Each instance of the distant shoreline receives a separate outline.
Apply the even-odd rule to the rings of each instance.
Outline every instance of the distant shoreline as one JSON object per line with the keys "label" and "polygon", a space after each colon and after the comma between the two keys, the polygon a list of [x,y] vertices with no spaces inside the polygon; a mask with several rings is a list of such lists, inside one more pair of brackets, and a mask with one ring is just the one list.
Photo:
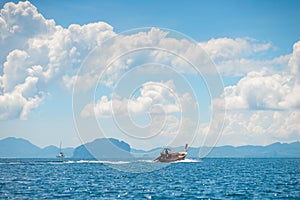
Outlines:
{"label": "distant shoreline", "polygon": [[[130,145],[123,141],[112,138],[100,138],[102,139],[97,139],[92,142],[81,145],[75,148],[63,148],[62,150],[68,159],[92,159],[96,157],[98,159],[120,159],[124,160],[133,159],[151,159],[158,155],[161,149],[160,147],[147,151],[134,149],[130,147]],[[248,145],[235,147],[227,145],[225,146],[220,146],[212,148],[210,147],[192,147],[188,148],[188,158],[199,158],[199,152],[207,150],[210,152],[205,158],[300,158],[300,141],[289,143],[279,143],[279,142],[264,146],[256,146]],[[0,158],[43,158],[47,159],[55,158],[60,150],[58,147],[52,145],[44,148],[41,148],[33,144],[30,141],[20,138],[10,137],[0,140]],[[183,150],[183,147],[175,147],[171,150],[178,151]],[[93,148],[93,152],[89,151]]]}

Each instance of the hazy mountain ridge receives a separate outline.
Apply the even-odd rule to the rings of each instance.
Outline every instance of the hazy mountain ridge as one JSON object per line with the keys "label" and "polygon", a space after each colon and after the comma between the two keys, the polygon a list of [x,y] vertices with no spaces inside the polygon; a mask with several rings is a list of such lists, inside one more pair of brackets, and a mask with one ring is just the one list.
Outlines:
{"label": "hazy mountain ridge", "polygon": [[75,149],[73,154],[73,158],[80,159],[95,159],[93,158],[100,159],[119,159],[117,160],[128,159],[132,158],[134,157],[130,154],[131,149],[130,145],[122,141],[116,140],[118,139],[111,138],[105,139],[107,138],[100,138],[102,139],[97,139],[92,142],[87,143],[76,148]]}
{"label": "hazy mountain ridge", "polygon": [[[158,155],[161,148],[157,148],[147,151],[130,148],[130,145],[123,141],[112,138],[101,138],[77,147],[75,148],[63,148],[62,150],[68,158],[85,159],[130,159],[135,157],[144,158],[152,158]],[[214,147],[207,157],[217,158],[226,157],[230,158],[239,157],[269,158],[274,157],[289,157],[300,158],[300,142],[286,143],[281,143],[277,142],[266,146],[258,146],[250,145],[234,147],[229,145],[217,147]],[[59,152],[59,148],[53,145],[41,148],[24,139],[18,138],[11,137],[0,140],[0,158],[54,158]],[[196,148],[191,146],[188,150],[188,157],[195,158],[199,157],[199,152],[209,150],[209,147]],[[184,147],[173,147],[172,151],[182,151]],[[88,151],[91,150],[92,154]]]}
{"label": "hazy mountain ridge", "polygon": [[[3,158],[52,158],[59,154],[60,149],[58,147],[51,145],[44,148],[41,148],[33,144],[27,140],[21,138],[9,137],[4,139],[0,140],[0,157]],[[67,157],[71,157],[73,153],[74,148],[63,148],[62,150]]]}
{"label": "hazy mountain ridge", "polygon": [[250,145],[234,147],[232,146],[225,146],[217,147],[213,148],[211,152],[209,153],[208,157],[250,157],[257,158],[284,157],[290,157],[299,158],[300,156],[300,142],[295,142],[287,144],[288,143],[281,143],[277,142],[266,146],[258,146]]}

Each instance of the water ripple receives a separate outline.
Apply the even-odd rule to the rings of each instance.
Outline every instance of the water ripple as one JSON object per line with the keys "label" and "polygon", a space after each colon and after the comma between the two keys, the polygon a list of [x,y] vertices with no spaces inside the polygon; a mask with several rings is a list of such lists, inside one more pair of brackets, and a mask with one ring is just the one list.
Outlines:
{"label": "water ripple", "polygon": [[278,199],[282,198],[295,199],[300,199],[300,159],[205,159],[201,161],[180,162],[169,165],[166,167],[155,171],[144,173],[127,173],[111,168],[106,164],[119,165],[129,168],[147,167],[153,163],[148,161],[128,162],[84,161],[67,161],[59,162],[55,160],[19,160],[1,159],[0,184],[0,199],[56,199],[60,198],[67,199],[182,199],[194,199],[198,198],[203,199],[248,199]]}

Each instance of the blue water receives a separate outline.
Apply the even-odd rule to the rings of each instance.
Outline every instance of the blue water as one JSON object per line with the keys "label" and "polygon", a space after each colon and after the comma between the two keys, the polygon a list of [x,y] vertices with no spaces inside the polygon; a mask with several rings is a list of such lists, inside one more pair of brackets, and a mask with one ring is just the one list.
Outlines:
{"label": "blue water", "polygon": [[[186,162],[173,163],[165,167],[151,172],[143,173],[130,173],[114,169],[101,161],[69,161],[34,159],[0,159],[0,199],[43,199],[41,198],[54,199],[62,198],[69,199],[187,199],[194,199],[198,198],[202,199],[272,199],[279,199],[283,198],[294,199],[300,199],[300,159],[233,159],[226,158],[222,159],[204,159],[201,161],[189,160]],[[126,163],[121,162],[111,163],[111,166],[122,166],[122,169],[145,169],[154,164],[146,161]],[[154,163],[157,167],[162,163]]]}

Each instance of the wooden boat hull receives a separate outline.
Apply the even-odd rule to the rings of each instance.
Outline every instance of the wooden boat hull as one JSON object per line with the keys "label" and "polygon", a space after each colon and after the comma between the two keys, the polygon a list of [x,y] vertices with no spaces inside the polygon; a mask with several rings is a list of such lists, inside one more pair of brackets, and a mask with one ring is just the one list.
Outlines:
{"label": "wooden boat hull", "polygon": [[177,152],[175,153],[165,154],[161,153],[161,155],[157,158],[153,161],[158,162],[173,162],[177,161],[184,160],[187,154],[187,152]]}

